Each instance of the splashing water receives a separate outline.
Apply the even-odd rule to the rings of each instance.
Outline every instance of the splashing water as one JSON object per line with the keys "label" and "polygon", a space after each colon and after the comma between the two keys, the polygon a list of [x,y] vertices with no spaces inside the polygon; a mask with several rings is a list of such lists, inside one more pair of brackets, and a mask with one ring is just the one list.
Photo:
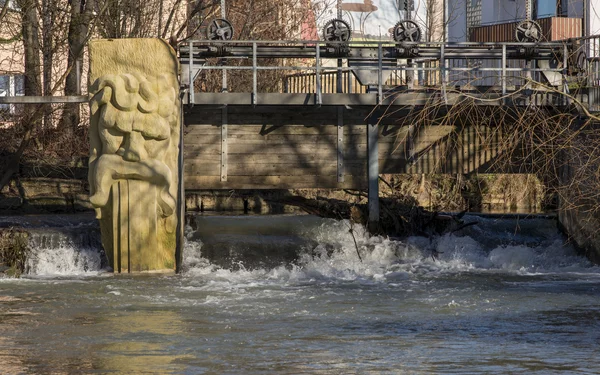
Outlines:
{"label": "splashing water", "polygon": [[55,228],[51,229],[29,229],[29,247],[30,251],[25,268],[25,272],[30,275],[45,276],[59,275],[63,276],[74,275],[94,275],[101,271],[106,263],[104,254],[102,250],[99,233],[95,228]]}
{"label": "splashing water", "polygon": [[38,254],[29,266],[31,275],[70,275],[66,276],[0,280],[0,362],[7,373],[154,373],[300,374],[496,373],[557,374],[593,374],[600,366],[597,350],[600,334],[600,271],[563,241],[552,220],[499,220],[465,216],[464,221],[478,223],[454,234],[430,238],[413,237],[400,241],[369,235],[362,228],[345,222],[306,217],[279,216],[275,217],[200,217],[187,229],[182,276],[97,276],[103,262],[97,258],[99,243],[97,237],[80,235],[68,231],[57,236],[41,235],[31,240]]}
{"label": "splashing water", "polygon": [[[399,241],[380,236],[369,236],[363,227],[351,224],[346,221],[320,220],[299,228],[295,226],[290,235],[304,239],[304,243],[296,249],[297,257],[289,264],[283,264],[269,268],[254,267],[244,268],[244,261],[235,264],[237,271],[230,271],[231,267],[219,267],[202,256],[204,243],[197,238],[211,238],[219,235],[214,233],[213,228],[203,231],[201,220],[197,231],[187,228],[187,241],[185,251],[184,266],[188,277],[212,275],[235,279],[235,275],[255,279],[304,282],[312,280],[384,282],[414,275],[466,272],[505,272],[525,275],[530,274],[571,272],[600,273],[599,269],[577,253],[571,245],[565,244],[552,219],[531,219],[520,221],[482,218],[468,215],[464,221],[478,223],[458,233],[429,238],[421,237],[412,237]],[[244,228],[240,231],[246,235],[251,232],[268,244],[267,234],[256,233],[256,228]],[[244,251],[254,252],[247,243],[233,258],[243,258]],[[229,255],[226,240],[219,240],[220,251]],[[227,225],[231,232],[238,218],[232,218]],[[230,236],[229,241],[235,241],[237,237]],[[353,231],[355,242],[349,230]]]}
{"label": "splashing water", "polygon": [[[186,227],[186,241],[183,254],[183,269],[186,277],[244,278],[304,282],[312,280],[383,282],[413,275],[454,272],[504,272],[522,274],[573,272],[596,273],[600,271],[586,259],[577,254],[571,245],[565,244],[552,219],[513,220],[484,218],[466,215],[464,221],[478,223],[458,233],[429,238],[412,237],[399,241],[380,236],[370,236],[363,227],[344,221],[328,220],[307,216],[249,217],[197,217],[195,221],[196,229]],[[30,247],[32,251],[26,266],[29,275],[94,275],[102,271],[106,264],[97,229],[84,227],[47,230],[31,229]]]}

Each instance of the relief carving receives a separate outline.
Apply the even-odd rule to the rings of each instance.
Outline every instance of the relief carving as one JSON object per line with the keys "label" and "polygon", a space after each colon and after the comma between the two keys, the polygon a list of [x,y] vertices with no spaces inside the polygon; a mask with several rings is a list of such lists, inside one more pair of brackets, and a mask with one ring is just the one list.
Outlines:
{"label": "relief carving", "polygon": [[151,272],[175,270],[175,233],[177,225],[178,161],[180,125],[180,101],[178,95],[178,64],[173,50],[163,41],[155,39],[96,40],[90,44],[90,154],[89,167],[90,199],[101,225],[103,245],[113,269],[119,272]]}

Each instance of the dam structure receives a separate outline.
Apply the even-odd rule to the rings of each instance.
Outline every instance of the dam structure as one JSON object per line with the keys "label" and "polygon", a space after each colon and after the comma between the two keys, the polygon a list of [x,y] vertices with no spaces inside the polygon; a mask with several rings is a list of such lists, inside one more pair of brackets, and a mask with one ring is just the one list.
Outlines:
{"label": "dam structure", "polygon": [[191,40],[178,46],[182,68],[184,127],[184,183],[187,191],[211,189],[276,189],[309,188],[358,189],[369,191],[369,222],[374,223],[379,219],[378,180],[380,174],[414,173],[421,174],[526,173],[533,162],[522,155],[499,158],[510,146],[504,134],[522,113],[532,108],[552,115],[574,111],[581,114],[573,100],[593,110],[594,89],[572,91],[594,59],[581,58],[586,44],[581,40],[554,42],[474,43],[416,43],[405,40],[378,42],[349,42],[332,37],[333,41],[290,42],[274,41]]}
{"label": "dam structure", "polygon": [[[170,144],[177,145],[179,156],[172,158],[170,170],[176,178],[168,183],[171,197],[184,197],[185,192],[216,189],[221,190],[319,188],[368,190],[368,224],[376,228],[380,217],[379,196],[379,174],[417,173],[423,174],[527,173],[534,160],[518,153],[504,154],[514,146],[505,133],[531,109],[545,113],[547,117],[563,114],[575,118],[583,118],[597,110],[596,94],[598,83],[593,73],[598,67],[597,58],[587,55],[597,41],[594,37],[549,43],[525,38],[519,42],[476,43],[421,42],[410,38],[405,29],[395,31],[392,41],[350,41],[339,19],[324,29],[324,41],[232,41],[228,32],[206,40],[190,40],[180,43],[173,53],[179,64],[180,100],[168,99],[180,106],[181,129],[172,129]],[[88,102],[89,96],[56,97],[25,97],[0,97],[0,103],[19,104]],[[178,199],[167,211],[180,219],[171,222],[182,222],[186,199]],[[183,230],[179,224],[178,240],[169,242],[183,244]],[[170,269],[175,263],[165,262]]]}

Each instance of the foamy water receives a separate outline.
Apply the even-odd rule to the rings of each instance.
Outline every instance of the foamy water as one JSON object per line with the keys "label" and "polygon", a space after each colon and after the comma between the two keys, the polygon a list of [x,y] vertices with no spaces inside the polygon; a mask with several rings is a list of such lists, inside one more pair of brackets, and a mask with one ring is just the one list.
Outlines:
{"label": "foamy water", "polygon": [[[102,261],[95,258],[93,241],[69,234],[67,240],[46,240],[49,257],[38,256],[30,266],[31,279],[0,279],[0,360],[6,373],[337,374],[422,374],[452,373],[595,374],[600,367],[600,270],[563,241],[552,220],[501,220],[465,217],[478,223],[458,233],[429,238],[414,237],[401,241],[366,234],[364,229],[345,222],[306,217],[199,217],[186,231],[183,274],[171,277],[111,275],[101,273]],[[268,263],[259,258],[262,243],[267,254],[286,254]]]}

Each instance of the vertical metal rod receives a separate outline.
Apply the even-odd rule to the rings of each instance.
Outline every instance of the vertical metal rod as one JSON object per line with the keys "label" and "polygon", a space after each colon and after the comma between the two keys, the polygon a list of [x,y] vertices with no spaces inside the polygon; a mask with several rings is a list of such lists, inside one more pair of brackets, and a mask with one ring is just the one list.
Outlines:
{"label": "vertical metal rod", "polygon": [[382,42],[378,43],[378,103],[381,105],[383,102],[383,71],[382,73],[383,67],[383,60],[382,62],[383,55]]}
{"label": "vertical metal rod", "polygon": [[253,51],[252,58],[253,67],[252,65],[253,73],[253,78],[252,105],[256,105],[257,103],[257,43],[253,41],[252,47]]}
{"label": "vertical metal rod", "polygon": [[321,93],[322,89],[321,84],[321,79],[320,58],[320,46],[321,45],[317,44],[316,49],[316,105],[320,106],[322,103],[322,98]]}
{"label": "vertical metal rod", "polygon": [[368,169],[368,207],[369,211],[368,226],[369,230],[373,232],[378,228],[380,212],[379,201],[379,192],[378,181],[379,173],[378,150],[378,138],[379,132],[376,120],[371,117],[368,119],[367,130],[368,160],[367,171]]}
{"label": "vertical metal rod", "polygon": [[[222,74],[222,92],[228,92],[228,75],[227,70],[223,69]],[[226,4],[225,0],[221,0],[220,5],[221,17],[222,19],[226,19]],[[226,65],[226,59],[221,59],[222,65]]]}
{"label": "vertical metal rod", "polygon": [[194,71],[193,48],[193,44],[194,44],[191,40],[189,43],[189,57],[188,70],[189,76],[188,80],[189,84],[188,99],[188,103],[189,105],[193,105],[195,101],[194,79],[194,75],[193,71]]}
{"label": "vertical metal rod", "polygon": [[337,113],[337,121],[338,119],[337,127],[337,163],[338,161],[337,170],[337,179],[338,183],[344,182],[345,167],[344,162],[344,124],[343,115],[344,109],[342,106],[338,106]]}
{"label": "vertical metal rod", "polygon": [[347,78],[348,82],[347,87],[348,85],[347,92],[349,93],[353,93],[353,73],[349,71],[348,70]]}
{"label": "vertical metal rod", "polygon": [[566,43],[563,48],[563,68],[561,74],[563,82],[562,81],[563,86],[563,90],[565,95],[563,95],[562,105],[567,106],[570,102],[569,97],[568,99],[566,95],[570,94],[569,93],[568,83],[566,79],[568,71],[568,48]]}
{"label": "vertical metal rod", "polygon": [[446,84],[446,71],[445,50],[445,44],[442,43],[440,47],[440,72],[441,78],[440,76],[441,83],[442,93],[445,105],[446,103],[447,105]]}
{"label": "vertical metal rod", "polygon": [[505,44],[503,44],[502,47],[502,56],[501,65],[502,63],[501,70],[501,76],[502,74],[501,80],[502,88],[503,104],[506,104],[506,98],[505,98],[507,90],[507,86],[506,67],[507,60],[506,55],[507,49]]}

